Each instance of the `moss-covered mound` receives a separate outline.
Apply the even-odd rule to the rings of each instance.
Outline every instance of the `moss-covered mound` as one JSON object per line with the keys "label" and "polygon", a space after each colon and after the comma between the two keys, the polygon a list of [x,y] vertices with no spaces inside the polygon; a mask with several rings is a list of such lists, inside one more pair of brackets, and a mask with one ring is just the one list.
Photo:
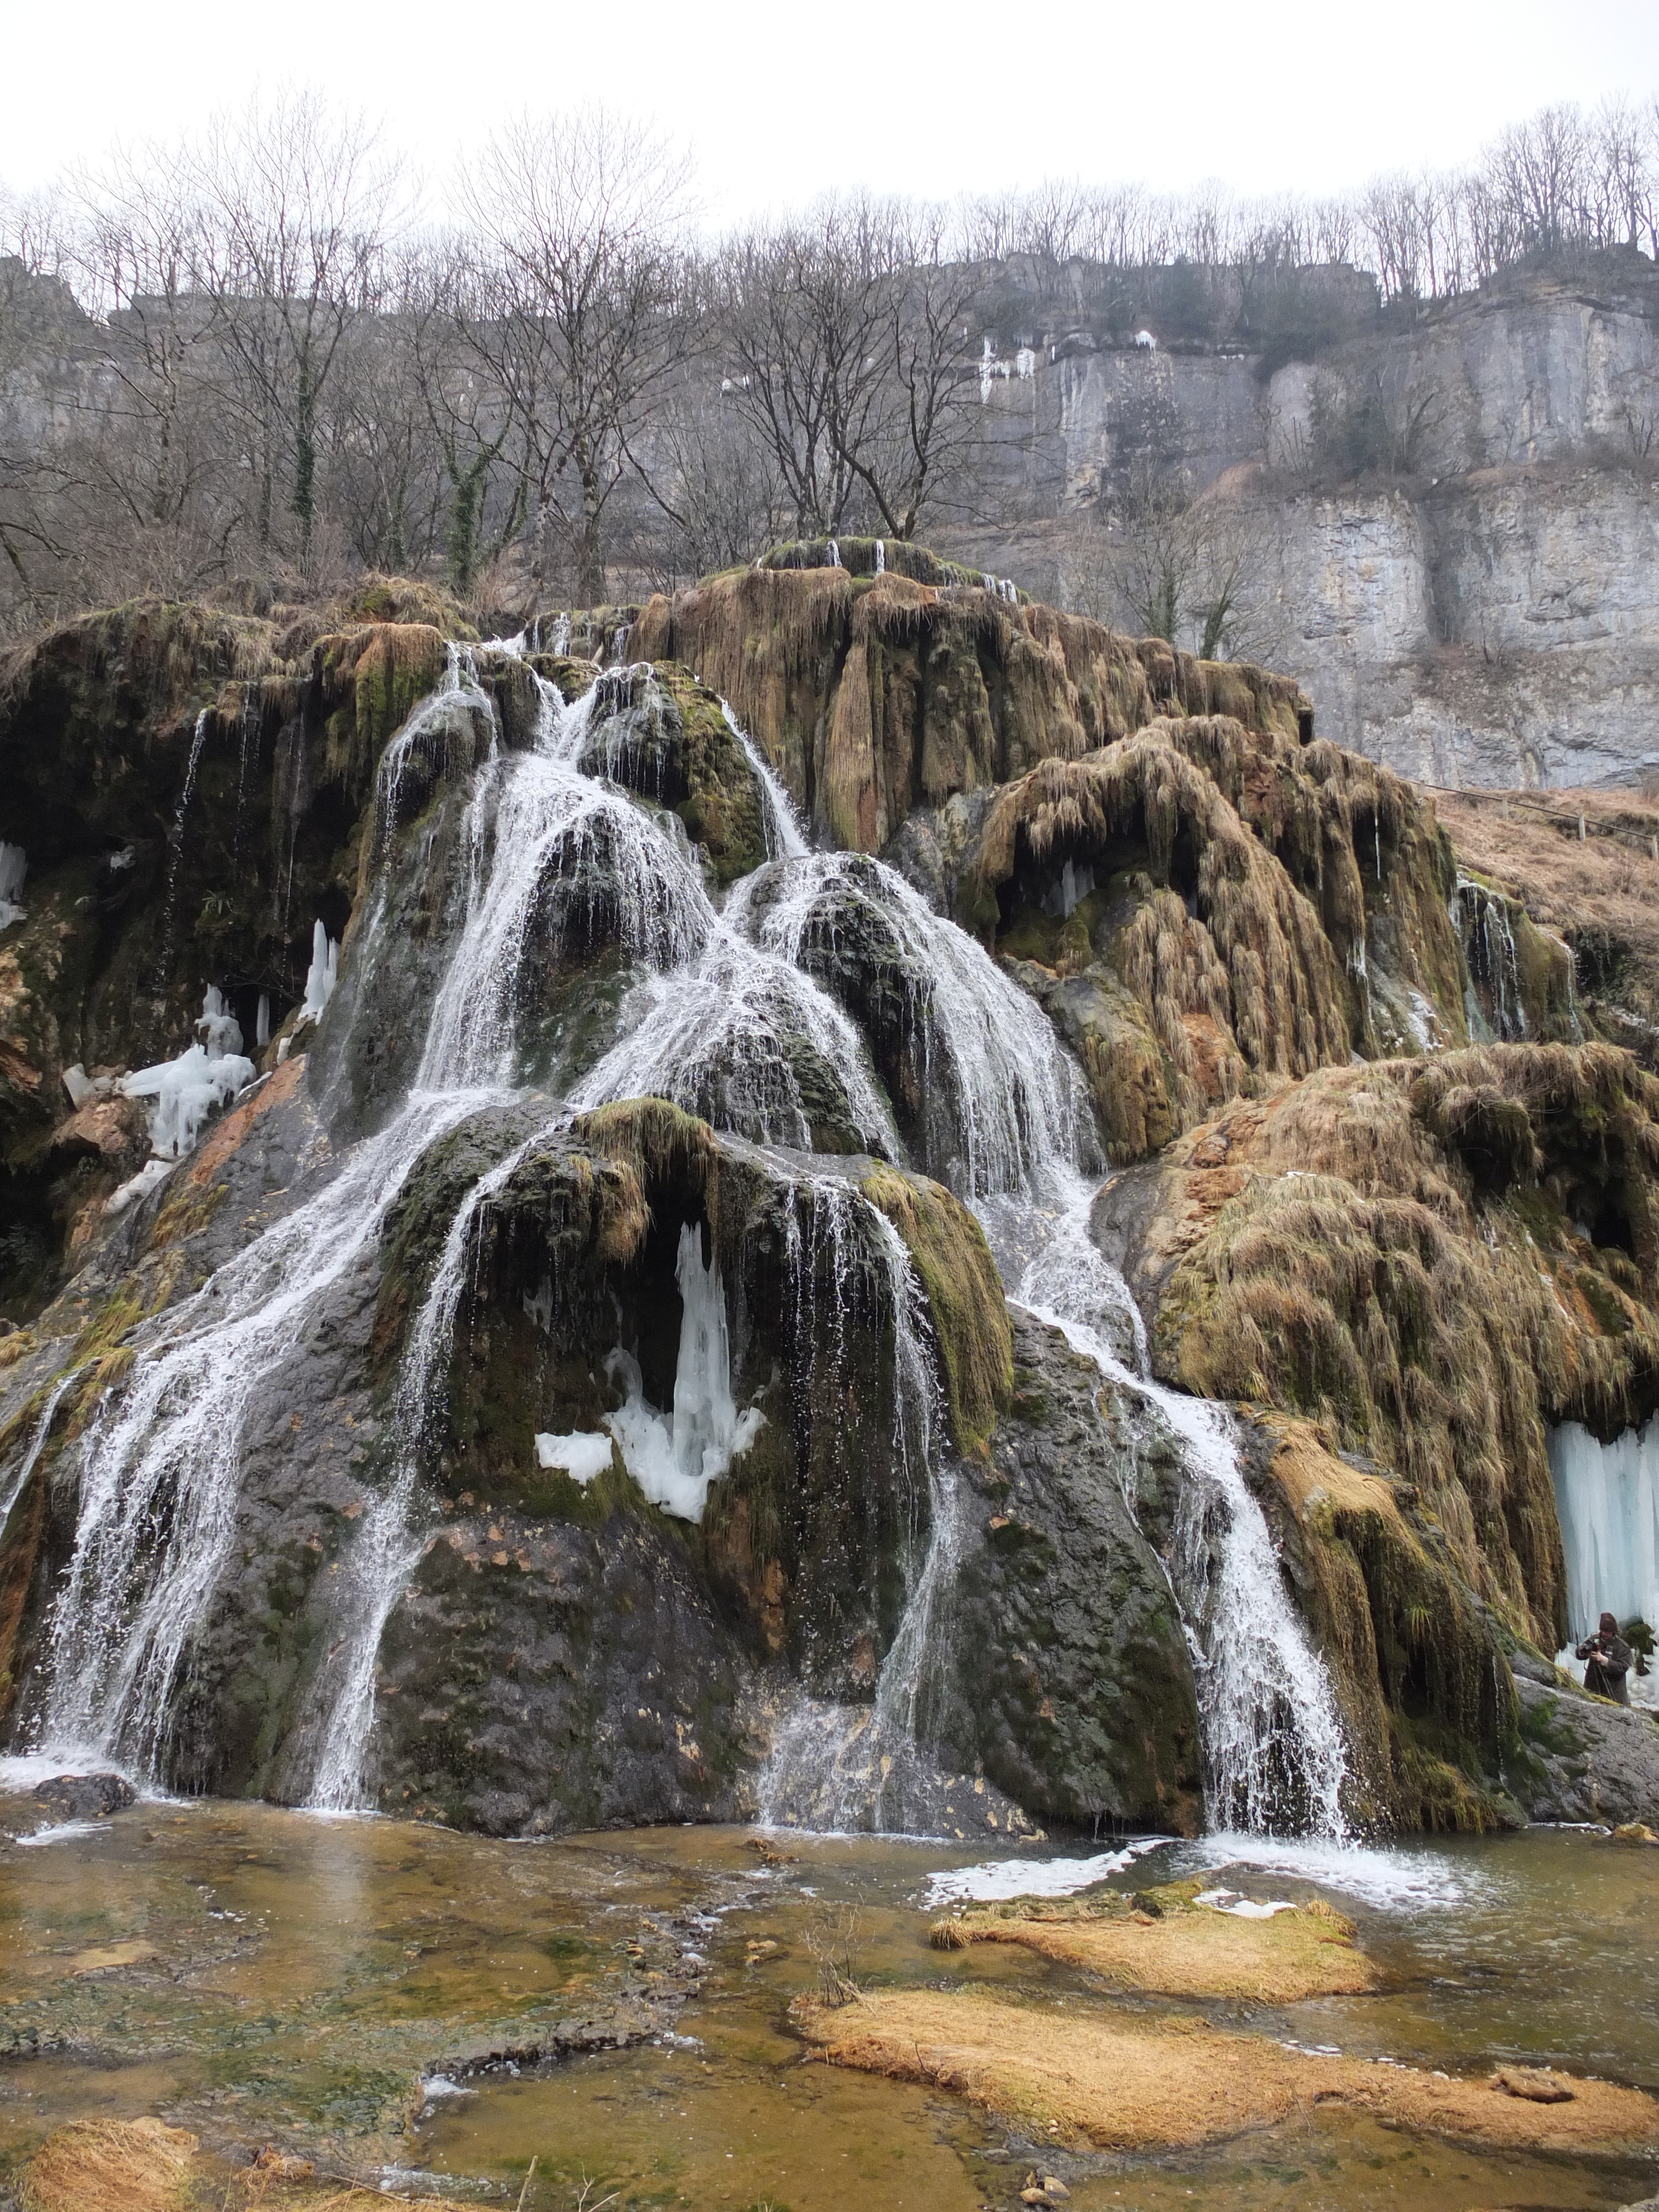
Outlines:
{"label": "moss-covered mound", "polygon": [[593,732],[579,761],[585,773],[605,775],[648,799],[675,811],[692,842],[703,849],[717,883],[724,886],[757,866],[768,857],[764,817],[758,782],[716,697],[678,663],[664,662],[653,669],[637,665],[598,675]]}
{"label": "moss-covered mound", "polygon": [[1442,1769],[1495,1778],[1515,1741],[1516,1707],[1499,1656],[1506,1638],[1550,1652],[1565,1635],[1562,1554],[1546,1446],[1547,1427],[1571,1418],[1611,1437],[1659,1406],[1659,1321],[1654,1313],[1659,1091],[1626,1055],[1604,1046],[1492,1047],[1407,1062],[1322,1071],[1266,1102],[1236,1104],[1172,1146],[1163,1162],[1109,1183],[1095,1209],[1096,1234],[1123,1262],[1150,1320],[1156,1365],[1188,1389],[1303,1416],[1318,1433],[1277,1431],[1263,1474],[1288,1495],[1306,1577],[1302,1594],[1344,1685],[1352,1735],[1379,1801],[1428,1826],[1480,1826],[1494,1817]]}
{"label": "moss-covered mound", "polygon": [[1648,2154],[1659,2141],[1659,2106],[1641,2092],[1590,2079],[1551,2075],[1561,2100],[1539,2103],[1522,2088],[1506,2092],[1503,2077],[1470,2078],[1304,2052],[1262,2038],[1212,2033],[1188,2020],[1157,2021],[965,1990],[872,1990],[837,2008],[811,1998],[797,1999],[791,2015],[810,2045],[830,2063],[950,2089],[1033,2137],[1107,2150],[1149,2150],[1223,2140],[1336,2099],[1380,2116],[1389,2125],[1480,2145],[1579,2153]]}
{"label": "moss-covered mound", "polygon": [[722,574],[685,592],[650,599],[627,639],[635,658],[681,660],[726,699],[785,781],[798,806],[835,846],[880,852],[913,811],[1020,776],[1044,757],[1073,758],[1133,732],[1161,714],[1224,713],[1292,740],[1312,710],[1293,684],[1248,665],[1199,663],[1158,640],[1126,641],[1091,621],[1038,605],[1012,604],[980,579],[963,583],[936,563],[937,582],[896,573],[854,577],[843,567],[769,565]]}

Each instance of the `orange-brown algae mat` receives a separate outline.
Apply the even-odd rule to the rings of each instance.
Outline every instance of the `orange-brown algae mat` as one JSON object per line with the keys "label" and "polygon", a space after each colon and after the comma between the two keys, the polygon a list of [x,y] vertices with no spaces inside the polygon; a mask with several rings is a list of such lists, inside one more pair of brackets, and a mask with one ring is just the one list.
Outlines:
{"label": "orange-brown algae mat", "polygon": [[1020,1905],[967,1914],[939,1923],[933,1932],[933,1948],[948,1950],[980,1943],[1014,1945],[1091,1973],[1120,1989],[1181,1997],[1205,1997],[1268,2004],[1294,2002],[1314,1996],[1364,1994],[1380,1986],[1377,1970],[1355,1944],[1353,1923],[1321,1902],[1252,1919],[1175,1898],[1159,1917],[1098,1907]]}
{"label": "orange-brown algae mat", "polygon": [[830,2063],[955,2090],[978,2106],[1030,2130],[1055,2130],[1072,2144],[1118,2151],[1170,2148],[1220,2140],[1328,2101],[1341,2101],[1404,2129],[1486,2146],[1564,2153],[1638,2155],[1659,2150],[1659,2103],[1638,2091],[1592,2079],[1518,2072],[1457,2079],[1404,2067],[1297,2051],[1263,2038],[1219,2033],[1192,2021],[1133,2022],[1069,2005],[1040,2005],[982,1992],[911,1990],[871,1992],[833,2009],[814,1997],[797,1999],[791,2014],[811,2047]]}

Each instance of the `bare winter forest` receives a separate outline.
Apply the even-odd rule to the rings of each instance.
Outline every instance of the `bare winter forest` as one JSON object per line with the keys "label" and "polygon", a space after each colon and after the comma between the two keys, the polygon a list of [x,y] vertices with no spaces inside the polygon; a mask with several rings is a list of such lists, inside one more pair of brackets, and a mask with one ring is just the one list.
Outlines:
{"label": "bare winter forest", "polygon": [[[1020,521],[1019,419],[986,404],[1069,316],[1120,345],[1249,355],[1261,377],[1374,329],[1397,329],[1511,269],[1659,255],[1659,104],[1550,108],[1506,131],[1468,172],[1383,177],[1349,198],[1243,203],[1213,187],[1179,198],[1069,182],[944,206],[852,197],[714,237],[698,224],[696,176],[664,141],[599,112],[506,125],[471,161],[435,222],[419,187],[362,125],[302,95],[214,124],[184,145],[124,155],[31,199],[0,198],[0,637],[138,592],[221,596],[251,606],[324,591],[364,568],[434,579],[479,610],[612,601],[750,557],[774,538],[839,532],[929,538],[966,553]],[[1184,530],[1193,486],[1150,461],[1084,498],[1120,534],[1103,589],[1120,620],[1172,635],[1179,597],[1206,651],[1234,649],[1228,552],[1209,546],[1201,584]],[[1434,395],[1382,385],[1313,415],[1310,464],[1339,477],[1413,469]]]}

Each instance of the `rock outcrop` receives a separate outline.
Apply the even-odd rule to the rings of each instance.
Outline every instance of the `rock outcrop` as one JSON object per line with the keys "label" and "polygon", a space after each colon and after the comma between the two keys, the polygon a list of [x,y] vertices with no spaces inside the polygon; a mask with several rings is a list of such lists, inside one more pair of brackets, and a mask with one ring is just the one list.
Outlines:
{"label": "rock outcrop", "polygon": [[1029,374],[986,380],[987,472],[1009,528],[976,541],[976,556],[1066,605],[1094,605],[1109,559],[1094,507],[1121,519],[1147,479],[1203,495],[1198,534],[1225,548],[1240,626],[1255,654],[1295,676],[1316,708],[1320,732],[1408,775],[1441,787],[1628,787],[1655,764],[1659,672],[1653,461],[1659,393],[1654,266],[1641,255],[1610,253],[1571,270],[1511,271],[1472,294],[1389,317],[1355,295],[1304,306],[1285,331],[1187,327],[1176,299],[1146,303],[1157,348],[1142,347],[1077,264],[1050,288],[1012,287],[991,331],[1004,360],[1023,347]]}
{"label": "rock outcrop", "polygon": [[[1565,915],[1496,863],[1465,866],[1424,794],[1310,731],[1295,685],[1114,637],[911,551],[877,574],[874,546],[805,547],[633,612],[626,666],[466,641],[444,607],[379,586],[297,627],[146,605],[72,625],[9,662],[0,738],[29,872],[0,941],[0,1052],[13,1328],[0,1348],[0,1708],[32,1725],[51,1695],[64,1589],[108,1577],[106,1611],[76,1615],[112,1735],[179,1788],[306,1796],[354,1728],[376,1802],[507,1834],[640,1820],[747,1817],[803,1699],[915,1732],[952,1775],[951,1820],[1198,1827],[1207,1781],[1194,1637],[1176,1594],[1193,1569],[1182,1449],[1124,1375],[1006,1297],[971,1201],[1050,1204],[1042,1176],[1110,1161],[1091,1234],[1136,1298],[1157,1376],[1241,1409],[1243,1473],[1342,1715],[1349,1816],[1382,1826],[1483,1826],[1560,1804],[1651,1815],[1645,1723],[1543,1709],[1565,1625],[1563,1555],[1546,1441],[1566,1420],[1610,1440],[1659,1409],[1659,1081],[1617,1042],[1645,1015],[1573,988]],[[122,1073],[184,1042],[208,986],[258,1052],[262,1073],[182,1161],[143,1166],[149,1127]],[[761,755],[840,853],[796,852]],[[343,953],[302,994],[313,922]]]}

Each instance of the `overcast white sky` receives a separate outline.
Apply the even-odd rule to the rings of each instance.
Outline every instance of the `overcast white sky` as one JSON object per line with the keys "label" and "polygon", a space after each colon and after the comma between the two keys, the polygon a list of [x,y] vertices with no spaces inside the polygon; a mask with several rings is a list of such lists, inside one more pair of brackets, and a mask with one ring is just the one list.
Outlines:
{"label": "overcast white sky", "polygon": [[827,186],[849,185],[943,197],[1063,174],[1176,188],[1215,177],[1243,191],[1336,190],[1386,167],[1461,161],[1503,125],[1552,100],[1659,93],[1659,0],[1004,0],[827,7],[797,0],[720,0],[697,6],[647,0],[580,9],[531,0],[432,10],[426,35],[418,4],[391,10],[315,0],[250,8],[217,0],[78,0],[72,8],[11,0],[0,15],[8,82],[0,181],[17,190],[47,182],[68,160],[96,159],[115,138],[171,137],[215,106],[241,107],[253,86],[306,80],[380,118],[438,186],[495,115],[587,98],[658,121],[696,154],[704,208],[714,220],[806,200]]}

